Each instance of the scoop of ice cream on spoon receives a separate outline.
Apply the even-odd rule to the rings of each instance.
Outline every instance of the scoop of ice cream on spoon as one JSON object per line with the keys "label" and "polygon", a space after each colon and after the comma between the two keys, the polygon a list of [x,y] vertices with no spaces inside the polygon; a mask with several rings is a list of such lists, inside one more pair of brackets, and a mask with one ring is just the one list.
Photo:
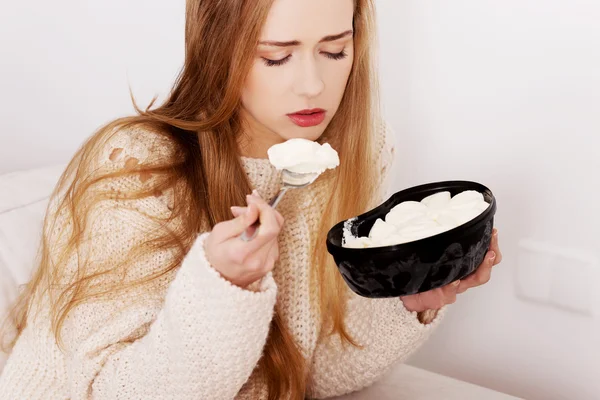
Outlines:
{"label": "scoop of ice cream on spoon", "polygon": [[[275,209],[286,192],[290,189],[297,189],[305,187],[313,183],[322,173],[328,169],[333,169],[339,166],[339,157],[337,152],[327,143],[322,145],[318,143],[305,139],[295,138],[269,148],[268,153],[270,163],[278,170],[282,170],[282,186],[279,192],[269,203]],[[257,221],[241,235],[242,240],[247,241],[252,240],[256,235],[261,222]]]}

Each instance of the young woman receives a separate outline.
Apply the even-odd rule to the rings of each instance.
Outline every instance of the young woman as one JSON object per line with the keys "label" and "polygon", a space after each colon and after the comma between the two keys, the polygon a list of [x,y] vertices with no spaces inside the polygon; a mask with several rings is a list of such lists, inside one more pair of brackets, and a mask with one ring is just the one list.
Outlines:
{"label": "young woman", "polygon": [[[112,122],[89,139],[73,158],[53,194],[46,217],[39,267],[11,315],[17,331],[8,345],[12,352],[0,379],[0,399],[278,399],[325,398],[357,390],[373,383],[387,370],[419,347],[439,320],[438,310],[455,300],[456,294],[488,281],[492,265],[501,261],[496,234],[489,255],[475,275],[454,285],[402,299],[370,300],[351,294],[325,249],[325,235],[332,225],[382,203],[385,179],[394,153],[378,115],[376,83],[372,66],[373,0],[187,0],[186,62],[169,98],[160,107],[149,107],[138,115]],[[340,153],[341,165],[304,189],[288,192],[275,212],[266,202],[279,190],[280,175],[266,160],[267,148],[294,137],[329,143]],[[255,239],[247,243],[238,236],[258,218],[262,224]]]}

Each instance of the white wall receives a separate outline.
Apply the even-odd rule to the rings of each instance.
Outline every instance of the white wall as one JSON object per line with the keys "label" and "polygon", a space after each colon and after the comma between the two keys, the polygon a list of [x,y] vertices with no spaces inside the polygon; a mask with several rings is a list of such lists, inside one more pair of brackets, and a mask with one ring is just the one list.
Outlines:
{"label": "white wall", "polygon": [[[600,22],[600,2],[593,0],[504,0],[405,1],[379,0],[382,68],[385,107],[398,133],[399,154],[398,189],[426,182],[450,179],[469,179],[486,184],[498,197],[497,219],[504,259],[488,285],[462,295],[430,342],[412,360],[413,364],[530,399],[600,399],[600,301],[594,297],[600,277],[596,254],[600,247],[600,215],[596,206],[600,195]],[[526,237],[551,250],[585,256],[589,260],[560,259],[541,253],[531,257],[518,245]],[[517,277],[526,279],[520,298],[514,284]],[[524,296],[534,297],[538,302],[525,301]],[[550,306],[547,302],[556,302],[562,307]]]}
{"label": "white wall", "polygon": [[101,125],[118,116],[131,114],[133,110],[129,96],[128,85],[132,87],[140,105],[145,107],[154,95],[168,91],[183,61],[183,31],[185,0],[131,0],[126,1],[58,0],[51,1],[31,0],[25,2],[1,0],[0,8],[0,172],[66,161],[86,138]]}
{"label": "white wall", "polygon": [[[596,260],[600,219],[594,200],[600,195],[598,158],[593,156],[599,144],[600,109],[600,2],[589,0],[427,1],[379,0],[382,68],[385,106],[398,134],[399,152],[398,189],[425,182],[449,179],[471,179],[487,184],[499,198],[497,221],[505,258],[486,287],[462,295],[430,342],[411,361],[417,365],[530,399],[600,399],[600,319],[584,312],[578,314],[518,298],[514,282],[519,272],[539,269],[523,295],[538,295],[556,301],[585,308],[593,301],[585,297],[598,284],[597,267],[575,269],[575,260],[553,265],[538,260],[518,264],[521,238],[531,238],[554,249],[571,248]],[[182,62],[184,1],[132,0],[58,0],[51,2],[32,0],[26,2],[2,1],[0,16],[0,172],[65,161],[86,137],[104,121],[132,112],[126,85],[130,83],[142,104],[168,89]],[[579,279],[570,278],[562,269],[578,272]]]}

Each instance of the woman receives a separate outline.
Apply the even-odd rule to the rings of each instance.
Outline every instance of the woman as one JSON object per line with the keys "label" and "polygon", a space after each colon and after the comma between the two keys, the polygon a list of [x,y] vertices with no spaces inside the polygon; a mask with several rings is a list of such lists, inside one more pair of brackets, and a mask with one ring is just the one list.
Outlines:
{"label": "woman", "polygon": [[[455,300],[456,294],[488,281],[492,265],[501,259],[496,238],[482,267],[467,280],[434,291],[400,299],[372,300],[355,296],[348,289],[326,251],[324,237],[331,225],[378,205],[393,152],[377,116],[375,81],[371,64],[373,5],[371,0],[253,0],[187,0],[186,63],[169,98],[161,106],[109,124],[91,137],[74,157],[54,192],[47,215],[39,267],[12,314],[17,330],[10,357],[0,379],[0,399],[278,399],[325,398],[357,390],[373,383],[395,363],[403,360],[423,342],[440,318],[436,311]],[[265,201],[278,191],[280,175],[268,162],[265,151],[272,145],[296,137],[330,143],[340,154],[340,167],[321,176],[312,186],[288,193],[275,212]],[[259,218],[262,224],[257,237],[248,243],[238,236]]]}

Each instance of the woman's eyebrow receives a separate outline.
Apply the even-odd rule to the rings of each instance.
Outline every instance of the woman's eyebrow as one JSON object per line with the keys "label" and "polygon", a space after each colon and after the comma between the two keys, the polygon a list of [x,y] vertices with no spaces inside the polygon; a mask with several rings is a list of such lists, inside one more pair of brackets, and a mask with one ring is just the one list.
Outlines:
{"label": "woman's eyebrow", "polygon": [[[260,45],[280,47],[284,47],[297,46],[301,45],[300,41],[295,40],[293,41],[288,41],[284,42],[280,41],[260,41],[259,43]],[[349,30],[338,34],[325,36],[319,42],[319,43],[335,41],[353,34],[353,30]]]}
{"label": "woman's eyebrow", "polygon": [[349,30],[339,34],[327,36],[321,39],[319,43],[334,41],[338,40],[345,37],[353,35],[353,30]]}

